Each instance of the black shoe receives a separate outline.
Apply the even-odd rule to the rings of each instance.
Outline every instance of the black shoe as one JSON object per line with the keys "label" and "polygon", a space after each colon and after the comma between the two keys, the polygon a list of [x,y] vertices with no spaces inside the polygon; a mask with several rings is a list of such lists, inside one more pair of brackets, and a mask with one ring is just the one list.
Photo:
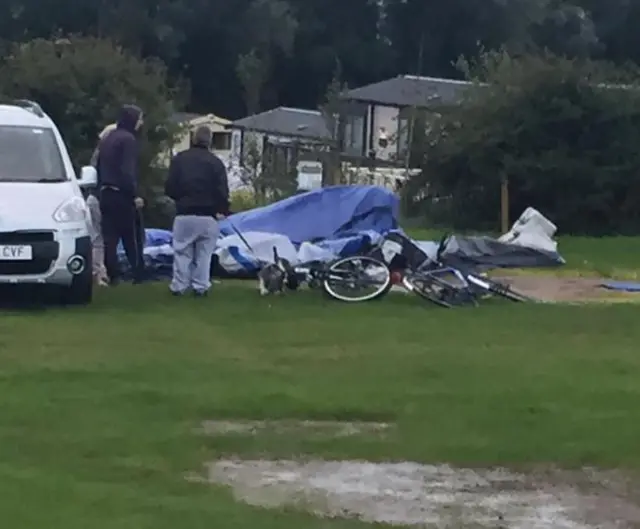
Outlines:
{"label": "black shoe", "polygon": [[194,296],[197,297],[206,297],[208,296],[208,292],[206,291],[201,292],[195,291],[194,292]]}
{"label": "black shoe", "polygon": [[135,285],[137,285],[149,282],[151,278],[148,275],[144,274],[146,275],[142,275],[134,277],[132,283]]}
{"label": "black shoe", "polygon": [[134,274],[133,282],[132,280],[133,285],[142,284],[147,282],[151,279],[150,275],[146,269],[143,269],[138,271]]}

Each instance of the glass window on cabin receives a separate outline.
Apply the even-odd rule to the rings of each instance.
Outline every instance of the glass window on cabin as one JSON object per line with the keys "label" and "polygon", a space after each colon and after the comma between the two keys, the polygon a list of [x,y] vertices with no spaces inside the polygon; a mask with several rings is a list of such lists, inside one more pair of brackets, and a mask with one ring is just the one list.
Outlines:
{"label": "glass window on cabin", "polygon": [[231,132],[214,132],[212,135],[212,146],[214,150],[219,151],[226,151],[231,150]]}

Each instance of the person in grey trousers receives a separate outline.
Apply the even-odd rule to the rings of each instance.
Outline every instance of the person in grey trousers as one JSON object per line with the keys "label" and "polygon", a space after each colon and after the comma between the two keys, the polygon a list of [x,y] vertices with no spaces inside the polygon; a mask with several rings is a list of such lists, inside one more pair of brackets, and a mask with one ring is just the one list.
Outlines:
{"label": "person in grey trousers", "polygon": [[175,155],[170,162],[169,173],[165,186],[165,194],[175,202],[176,214],[173,226],[173,249],[174,253],[173,276],[170,286],[171,293],[179,297],[191,290],[197,296],[205,296],[211,287],[211,259],[216,246],[219,230],[217,221],[229,214],[229,193],[226,169],[223,162],[210,151],[212,135],[208,127],[199,127],[192,136],[192,144],[190,148]]}

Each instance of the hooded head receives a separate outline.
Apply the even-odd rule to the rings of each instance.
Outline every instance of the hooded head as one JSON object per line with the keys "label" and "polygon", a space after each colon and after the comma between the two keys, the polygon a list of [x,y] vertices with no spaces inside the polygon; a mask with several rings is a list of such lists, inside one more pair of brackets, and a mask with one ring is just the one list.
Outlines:
{"label": "hooded head", "polygon": [[204,126],[199,126],[195,131],[192,137],[192,145],[195,147],[199,147],[209,149],[211,145],[212,135],[211,131],[208,127]]}
{"label": "hooded head", "polygon": [[117,127],[133,133],[139,129],[142,124],[142,116],[143,118],[142,110],[138,107],[134,105],[125,105],[121,108],[117,123]]}

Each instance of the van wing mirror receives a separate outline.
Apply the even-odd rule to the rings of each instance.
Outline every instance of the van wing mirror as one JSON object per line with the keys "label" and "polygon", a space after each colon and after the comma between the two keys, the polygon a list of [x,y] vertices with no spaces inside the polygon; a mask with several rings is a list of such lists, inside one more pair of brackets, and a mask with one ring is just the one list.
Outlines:
{"label": "van wing mirror", "polygon": [[80,177],[78,180],[79,185],[82,187],[92,187],[97,185],[98,181],[98,177],[96,168],[92,166],[84,166],[81,170]]}

